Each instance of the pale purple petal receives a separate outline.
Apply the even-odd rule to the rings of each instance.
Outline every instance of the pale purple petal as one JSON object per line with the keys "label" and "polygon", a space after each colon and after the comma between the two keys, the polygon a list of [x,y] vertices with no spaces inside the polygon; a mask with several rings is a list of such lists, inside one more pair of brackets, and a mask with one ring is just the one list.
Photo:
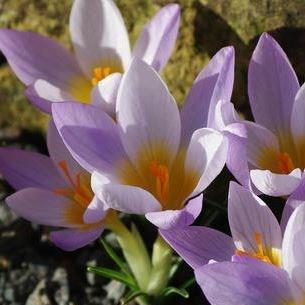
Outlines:
{"label": "pale purple petal", "polygon": [[75,0],[71,11],[70,20],[70,33],[76,55],[80,65],[87,76],[91,79],[93,69],[98,66],[101,67],[122,67],[126,68],[130,60],[130,48],[128,34],[122,17],[120,12],[112,0],[93,0],[87,1],[79,0]]}
{"label": "pale purple petal", "polygon": [[32,104],[39,108],[42,111],[51,114],[51,106],[53,102],[72,101],[73,99],[67,92],[53,85],[49,82],[44,80],[38,79],[26,89],[25,94]]}
{"label": "pale purple petal", "polygon": [[52,111],[55,124],[65,144],[73,156],[88,172],[92,172],[96,169],[102,171],[111,176],[116,176],[117,164],[122,161],[125,155],[121,142],[117,126],[110,117],[97,107],[78,103],[54,103],[52,106]]}
{"label": "pale purple petal", "polygon": [[197,195],[208,187],[210,183],[214,180],[224,167],[226,161],[227,155],[227,142],[224,136],[219,132],[215,130],[206,128],[202,128],[194,132],[189,145],[186,156],[185,162],[185,166],[186,172],[195,172],[199,174],[199,180],[196,187],[192,192],[191,196]]}
{"label": "pale purple petal", "polygon": [[37,188],[25,188],[13,194],[6,198],[6,202],[9,207],[19,216],[29,221],[39,224],[44,225],[66,227],[74,227],[75,225],[68,222],[67,219],[67,209],[71,208],[71,202],[65,197],[60,195],[56,195],[54,192]]}
{"label": "pale purple petal", "polygon": [[247,143],[247,135],[246,130],[242,124],[233,124],[228,126],[224,132],[224,134],[228,140],[228,150],[226,164],[227,167],[234,176],[238,182],[239,182],[244,186],[251,189],[250,170],[248,162]]}
{"label": "pale purple petal", "polygon": [[94,192],[101,202],[105,203],[106,205],[115,210],[118,210],[125,213],[134,214],[145,214],[149,212],[161,211],[161,205],[153,195],[145,190],[135,186],[124,185],[115,183],[105,183],[105,179],[104,175],[94,172],[92,175],[91,185]]}
{"label": "pale purple petal", "polygon": [[87,245],[97,239],[101,235],[103,231],[103,227],[99,227],[94,229],[89,230],[75,229],[68,229],[57,231],[55,231],[51,232],[50,237],[52,242],[58,247],[65,251],[73,251],[83,247]]}
{"label": "pale purple petal", "polygon": [[[228,202],[228,215],[231,232],[237,249],[250,253],[256,253],[258,249],[257,248],[256,234],[260,235],[264,248],[268,257],[275,263],[279,259],[276,255],[280,253],[282,242],[282,232],[277,219],[269,208],[261,199],[248,189],[246,189],[234,182],[230,183]],[[277,254],[275,249],[278,249]]]}
{"label": "pale purple petal", "polygon": [[298,286],[301,289],[305,292],[305,274],[304,270],[305,258],[305,241],[304,237],[305,231],[305,204],[302,204],[295,209],[288,222],[284,235],[282,251],[283,267],[290,275],[292,279]]}
{"label": "pale purple petal", "polygon": [[248,83],[249,97],[252,111],[256,122],[266,127],[275,133],[284,132],[289,132],[290,126],[290,121],[293,104],[295,96],[299,88],[297,77],[286,55],[277,42],[269,34],[262,34],[254,52],[249,66]]}
{"label": "pale purple petal", "polygon": [[46,37],[31,32],[27,32],[5,29],[0,29],[0,49],[7,59],[11,67],[22,82],[26,85],[30,85],[38,79],[44,79],[54,86],[65,89],[73,77],[82,76],[82,74],[80,69],[72,54],[71,54],[54,41]]}
{"label": "pale purple petal", "polygon": [[296,208],[302,204],[305,203],[305,176],[303,176],[298,186],[290,196],[286,202],[282,215],[281,222],[281,227],[283,232],[284,232],[288,221],[291,215]]}
{"label": "pale purple petal", "polygon": [[[298,140],[300,140],[304,137],[305,125],[305,84],[303,84],[296,95],[295,101],[294,101],[292,109],[291,120],[291,130],[293,137],[296,141],[296,145]],[[301,153],[303,154],[304,152],[302,149]],[[299,156],[302,157],[304,156]]]}
{"label": "pale purple petal", "polygon": [[195,270],[196,279],[201,288],[211,305],[226,305],[230,304],[247,305],[282,305],[293,304],[294,296],[292,289],[293,285],[285,271],[272,265],[261,262],[246,264],[238,263],[224,262],[222,263],[212,263]]}
{"label": "pale purple petal", "polygon": [[92,91],[91,98],[91,104],[100,108],[113,118],[115,118],[116,114],[116,102],[118,91],[122,76],[120,73],[113,73],[106,78],[99,82],[97,86],[96,85]]}
{"label": "pale purple petal", "polygon": [[52,190],[66,185],[64,180],[57,171],[57,170],[50,158],[44,155],[34,152],[12,148],[0,148],[0,173],[8,182],[16,190],[29,187],[37,187]]}
{"label": "pale purple petal", "polygon": [[178,107],[165,84],[157,73],[148,65],[144,62],[138,59],[134,59],[131,64],[128,70],[123,76],[117,99],[117,120],[121,130],[121,136],[122,142],[127,153],[133,164],[138,165],[139,153],[145,154],[145,158],[149,161],[159,161],[159,157],[158,152],[162,149],[169,154],[167,162],[171,163],[174,159],[180,143],[180,117]]}
{"label": "pale purple petal", "polygon": [[148,213],[145,215],[148,220],[156,226],[162,229],[167,230],[177,228],[182,228],[191,225],[196,219],[199,215],[201,211],[202,207],[202,195],[192,199],[180,210],[168,210]]}
{"label": "pale purple petal", "polygon": [[257,189],[264,194],[271,196],[287,196],[291,194],[297,188],[300,183],[302,174],[301,170],[297,168],[293,170],[290,174],[277,174],[272,172],[268,170],[251,170],[250,174],[251,180]]}
{"label": "pale purple petal", "polygon": [[[245,121],[239,124],[243,124],[246,131],[247,142],[246,140],[247,148],[247,156],[248,160],[252,165],[256,167],[261,168],[261,160],[265,155],[269,153],[269,151],[280,152],[278,140],[274,134],[270,131],[264,127],[258,124],[249,121]],[[266,155],[266,159],[269,159],[269,155]]]}
{"label": "pale purple petal", "polygon": [[159,11],[145,26],[133,49],[132,56],[140,58],[152,66],[155,70],[160,71],[164,67],[170,56],[173,50],[177,37],[180,19],[180,7],[176,4],[168,4]]}
{"label": "pale purple petal", "polygon": [[109,207],[106,204],[99,200],[97,196],[94,196],[92,200],[85,211],[83,218],[84,222],[87,223],[94,223],[99,221],[103,219],[106,215],[107,211],[109,211]]}
{"label": "pale purple petal", "polygon": [[217,130],[222,131],[229,125],[234,123],[238,123],[241,119],[238,114],[234,108],[234,104],[228,101],[224,100],[220,100],[216,105],[215,111],[214,114],[214,128]]}
{"label": "pale purple petal", "polygon": [[233,88],[234,72],[234,51],[233,47],[227,47],[222,49],[212,58],[210,62],[200,73],[197,77],[192,88],[191,88],[181,112],[182,128],[182,141],[187,144],[195,130],[204,127],[214,127],[214,113],[217,102],[222,99],[230,101]]}
{"label": "pale purple petal", "polygon": [[161,230],[159,231],[162,236],[177,253],[194,269],[202,266],[206,264],[211,260],[218,261],[230,261],[233,254],[234,254],[235,248],[233,241],[231,237],[221,232],[208,227],[190,226],[190,227],[171,230]]}
{"label": "pale purple petal", "polygon": [[67,166],[68,170],[72,177],[76,177],[80,173],[85,173],[84,169],[74,160],[71,154],[65,145],[54,123],[52,118],[49,123],[47,134],[47,144],[49,153],[52,160],[54,164],[68,184],[70,183],[66,176],[62,170],[59,166],[59,162],[65,161]]}

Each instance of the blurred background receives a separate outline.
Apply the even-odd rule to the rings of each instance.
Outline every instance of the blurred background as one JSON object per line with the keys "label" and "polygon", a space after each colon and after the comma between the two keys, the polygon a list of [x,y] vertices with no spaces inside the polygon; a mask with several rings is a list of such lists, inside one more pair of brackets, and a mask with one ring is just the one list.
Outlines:
{"label": "blurred background", "polygon": [[[116,0],[124,18],[133,43],[136,39],[144,24],[162,6],[171,2],[180,3],[182,10],[182,17],[179,35],[175,51],[164,71],[163,75],[178,103],[182,104],[187,92],[196,76],[212,56],[221,48],[228,45],[234,45],[236,53],[236,74],[233,101],[238,111],[247,118],[251,118],[247,95],[247,68],[251,54],[261,33],[267,31],[279,42],[289,57],[301,83],[305,80],[305,0],[182,0],[178,1],[126,0]],[[85,268],[86,264],[110,266],[110,262],[98,244],[72,253],[65,253],[52,246],[48,239],[48,229],[33,225],[17,218],[6,209],[2,199],[13,191],[1,180],[0,190],[0,305],[70,305],[117,304],[123,292],[122,285],[86,274]],[[23,95],[24,88],[14,75],[6,63],[5,58],[0,54],[0,146],[13,145],[46,153],[45,133],[48,117],[32,107]],[[0,27],[34,31],[55,39],[66,47],[71,48],[68,29],[68,21],[72,0],[0,0]],[[228,232],[226,214],[205,202],[205,208],[198,222]],[[232,178],[225,172],[208,190],[205,197],[216,201],[225,207],[228,181]],[[206,304],[198,287],[194,284],[191,289],[191,296],[190,300],[169,299],[166,304]],[[145,235],[148,246],[157,233],[142,220],[128,218],[126,222],[135,221]],[[177,272],[177,285],[192,277],[191,270],[183,264]],[[113,238],[110,234],[107,239],[115,246]]]}

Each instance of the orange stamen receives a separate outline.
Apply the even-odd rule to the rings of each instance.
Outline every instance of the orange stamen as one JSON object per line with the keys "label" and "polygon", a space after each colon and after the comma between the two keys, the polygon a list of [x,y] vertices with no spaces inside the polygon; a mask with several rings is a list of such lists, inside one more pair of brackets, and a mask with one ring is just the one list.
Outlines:
{"label": "orange stamen", "polygon": [[270,264],[272,264],[272,262],[268,256],[265,253],[263,245],[263,241],[262,238],[261,233],[257,232],[254,232],[254,239],[256,243],[257,248],[256,252],[249,252],[251,253],[238,249],[236,249],[235,254],[239,256],[246,256],[254,258]]}
{"label": "orange stamen", "polygon": [[161,203],[165,203],[168,197],[169,185],[169,171],[167,166],[160,164],[155,163],[157,162],[152,162],[149,167],[149,169],[152,174],[156,179],[156,190],[157,196]]}
{"label": "orange stamen", "polygon": [[277,157],[278,159],[278,164],[280,172],[284,174],[289,174],[295,167],[291,158],[288,153],[284,152],[285,153],[279,153]]}
{"label": "orange stamen", "polygon": [[85,208],[88,206],[91,201],[93,197],[92,191],[91,190],[85,183],[81,181],[81,173],[77,173],[76,178],[77,179],[73,179],[71,175],[66,161],[64,160],[59,162],[59,166],[62,170],[64,174],[67,178],[71,185],[71,187],[54,189],[54,194],[65,196],[71,198],[72,200],[80,205]]}
{"label": "orange stamen", "polygon": [[109,67],[97,67],[93,69],[93,75],[91,81],[93,86],[95,86],[102,80],[108,76],[112,73],[112,69]]}
{"label": "orange stamen", "polygon": [[68,179],[72,186],[75,186],[75,184],[70,174],[67,163],[65,160],[63,160],[58,163],[58,164],[61,169],[66,177]]}

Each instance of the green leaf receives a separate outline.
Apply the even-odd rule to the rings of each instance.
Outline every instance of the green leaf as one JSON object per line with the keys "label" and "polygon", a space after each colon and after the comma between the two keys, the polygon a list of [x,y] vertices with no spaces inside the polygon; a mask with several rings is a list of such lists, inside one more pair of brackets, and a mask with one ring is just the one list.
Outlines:
{"label": "green leaf", "polygon": [[131,291],[127,294],[126,295],[121,302],[122,305],[126,305],[127,304],[131,301],[140,296],[147,296],[147,294],[141,291]]}
{"label": "green leaf", "polygon": [[185,289],[181,288],[172,287],[168,287],[163,290],[163,294],[164,296],[168,296],[172,294],[177,294],[183,297],[184,298],[189,298],[189,294]]}
{"label": "green leaf", "polygon": [[185,282],[180,286],[180,288],[185,289],[189,288],[191,286],[196,282],[195,277],[193,277],[191,278]]}
{"label": "green leaf", "polygon": [[104,248],[107,253],[114,262],[115,262],[122,272],[124,272],[124,273],[132,278],[132,276],[128,268],[123,260],[117,255],[113,249],[105,240],[101,239],[100,238],[100,242]]}
{"label": "green leaf", "polygon": [[101,267],[95,267],[89,266],[86,271],[94,273],[100,276],[106,277],[107,278],[116,280],[122,283],[123,283],[129,287],[134,290],[138,290],[137,284],[135,283],[133,279],[130,279],[130,277],[126,276],[126,274],[110,269]]}

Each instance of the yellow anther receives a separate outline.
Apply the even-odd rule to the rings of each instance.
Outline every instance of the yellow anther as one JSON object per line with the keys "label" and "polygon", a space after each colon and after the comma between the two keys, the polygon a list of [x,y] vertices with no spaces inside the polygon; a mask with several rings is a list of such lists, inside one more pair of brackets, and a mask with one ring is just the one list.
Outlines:
{"label": "yellow anther", "polygon": [[157,164],[157,162],[152,162],[149,167],[149,169],[153,176],[155,177],[156,181],[156,194],[161,203],[163,204],[167,201],[169,189],[169,171],[167,166],[161,164]]}
{"label": "yellow anther", "polygon": [[279,153],[277,157],[278,161],[278,164],[280,173],[285,174],[289,174],[295,167],[293,162],[291,158],[288,153],[284,152],[285,153]]}
{"label": "yellow anther", "polygon": [[112,69],[109,67],[97,67],[93,69],[93,73],[91,81],[93,86],[96,86],[99,82],[108,76],[112,73]]}

